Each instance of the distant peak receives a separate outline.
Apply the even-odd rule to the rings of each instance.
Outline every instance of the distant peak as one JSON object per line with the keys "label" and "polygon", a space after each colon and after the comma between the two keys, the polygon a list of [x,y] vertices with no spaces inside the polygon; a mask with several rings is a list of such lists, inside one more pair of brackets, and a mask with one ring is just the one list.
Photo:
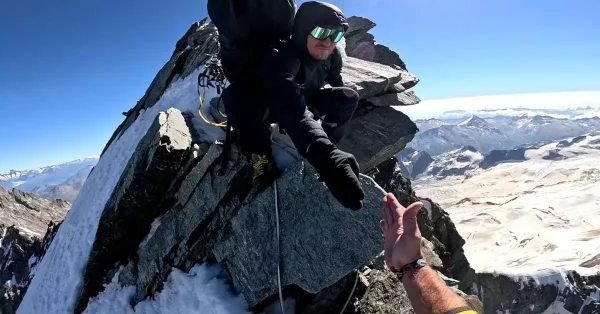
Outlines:
{"label": "distant peak", "polygon": [[489,124],[483,119],[475,115],[472,115],[464,121],[458,124],[460,126],[469,126],[478,127],[489,126]]}

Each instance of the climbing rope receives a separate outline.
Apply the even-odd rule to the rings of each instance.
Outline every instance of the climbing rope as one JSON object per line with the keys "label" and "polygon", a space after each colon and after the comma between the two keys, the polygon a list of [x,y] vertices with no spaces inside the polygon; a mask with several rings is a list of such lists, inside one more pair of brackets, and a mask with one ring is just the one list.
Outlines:
{"label": "climbing rope", "polygon": [[274,201],[275,205],[276,223],[276,240],[277,262],[277,276],[279,297],[280,301],[280,305],[281,313],[285,314],[284,310],[283,299],[282,287],[281,282],[281,268],[280,241],[280,235],[279,216],[278,201],[278,197],[277,180],[275,179],[273,184],[274,190]]}
{"label": "climbing rope", "polygon": [[356,274],[356,278],[351,292],[347,300],[344,305],[344,306],[340,312],[340,314],[343,314],[351,299],[354,294],[359,279],[359,275],[360,275],[358,270],[355,270]]}
{"label": "climbing rope", "polygon": [[[211,121],[204,115],[203,108],[205,100],[207,87],[217,88],[217,94],[221,94],[226,85],[225,80],[226,80],[224,72],[219,58],[212,55],[206,63],[203,71],[198,76],[198,88],[197,88],[199,103],[200,104],[198,110],[200,116],[206,124],[225,128],[227,125],[226,120],[225,122],[217,123]],[[221,95],[216,105],[217,109],[221,101],[222,95]]]}
{"label": "climbing rope", "polygon": [[[285,314],[283,300],[283,296],[281,280],[281,263],[280,240],[280,224],[278,202],[278,196],[277,179],[275,179],[273,184],[274,194],[274,198],[276,225],[276,241],[277,263],[277,280],[281,314]],[[339,314],[343,314],[351,300],[353,296],[357,286],[360,274],[358,270],[355,270],[356,276],[354,284],[350,294],[343,307]]]}

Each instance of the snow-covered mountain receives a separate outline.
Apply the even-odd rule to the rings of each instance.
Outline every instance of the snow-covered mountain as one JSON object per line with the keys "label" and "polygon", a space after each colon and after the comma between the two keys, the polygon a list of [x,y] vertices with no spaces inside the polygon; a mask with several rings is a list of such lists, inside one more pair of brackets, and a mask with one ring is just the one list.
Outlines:
{"label": "snow-covered mountain", "polygon": [[600,245],[600,220],[596,219],[600,214],[600,172],[597,166],[600,155],[600,133],[592,133],[539,146],[522,147],[510,150],[496,150],[484,155],[467,147],[440,155],[417,180],[413,180],[413,186],[419,195],[428,195],[437,200],[449,212],[459,231],[466,241],[465,252],[476,271],[494,271],[508,267],[535,267],[539,269],[547,267],[562,267],[582,273],[598,272],[600,264],[598,249]]}
{"label": "snow-covered mountain", "polygon": [[[8,173],[4,174],[0,174],[0,185],[8,190],[18,187],[19,190],[26,192],[34,192],[50,198],[60,198],[65,197],[66,200],[73,201],[92,168],[97,164],[100,156],[92,156],[85,158],[76,160],[57,165],[50,166],[37,169],[20,171],[12,170]],[[64,190],[68,186],[72,187],[68,193],[60,193],[60,190]]]}
{"label": "snow-covered mountain", "polygon": [[[476,116],[472,116],[457,125],[446,124],[417,133],[417,134],[409,146],[416,150],[425,151],[433,156],[465,146],[471,146],[480,151],[485,152],[497,148],[507,148],[514,146],[512,139],[488,122]],[[421,129],[421,127],[417,122],[417,126]]]}
{"label": "snow-covered mountain", "polygon": [[493,150],[504,150],[523,145],[541,143],[559,140],[563,138],[577,136],[594,131],[600,130],[600,118],[596,117],[579,119],[558,118],[546,115],[530,115],[514,116],[502,115],[484,118],[475,115],[471,115],[459,123],[453,124],[446,120],[432,119],[415,121],[420,130],[409,146],[416,150],[425,151],[434,156],[466,146],[470,146],[483,153],[487,153]]}

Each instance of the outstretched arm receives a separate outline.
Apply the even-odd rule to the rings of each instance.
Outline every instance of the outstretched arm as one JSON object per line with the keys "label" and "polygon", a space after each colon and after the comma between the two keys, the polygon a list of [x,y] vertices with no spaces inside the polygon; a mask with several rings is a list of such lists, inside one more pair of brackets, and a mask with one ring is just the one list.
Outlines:
{"label": "outstretched arm", "polygon": [[[383,216],[380,225],[385,237],[385,261],[389,268],[398,270],[420,259],[424,259],[421,249],[421,234],[417,222],[416,214],[422,207],[423,203],[414,203],[405,209],[397,200],[393,194],[389,193],[384,197]],[[411,303],[417,314],[475,314],[475,312],[469,309],[464,300],[452,292],[429,265],[419,269],[406,271],[402,277],[402,281],[404,285]]]}

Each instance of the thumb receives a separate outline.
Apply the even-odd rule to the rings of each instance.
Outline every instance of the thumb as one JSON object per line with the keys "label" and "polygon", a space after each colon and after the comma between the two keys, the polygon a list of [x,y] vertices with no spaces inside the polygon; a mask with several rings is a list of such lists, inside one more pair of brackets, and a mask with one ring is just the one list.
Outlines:
{"label": "thumb", "polygon": [[405,233],[411,235],[415,235],[419,232],[417,219],[416,216],[418,212],[424,205],[420,202],[415,202],[408,206],[408,207],[404,213],[403,218],[403,227]]}

